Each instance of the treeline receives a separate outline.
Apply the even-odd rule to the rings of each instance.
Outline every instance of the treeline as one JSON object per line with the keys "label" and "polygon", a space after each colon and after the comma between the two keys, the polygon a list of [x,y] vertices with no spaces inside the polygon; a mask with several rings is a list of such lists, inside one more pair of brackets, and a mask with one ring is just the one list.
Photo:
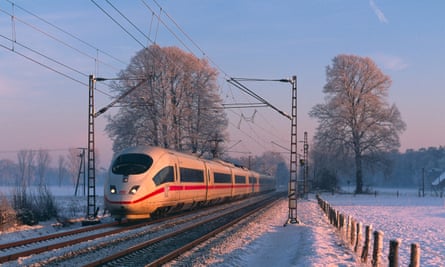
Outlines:
{"label": "treeline", "polygon": [[[81,165],[79,151],[75,149],[69,151],[67,155],[58,157],[56,165],[52,164],[54,159],[49,155],[47,150],[42,149],[38,151],[29,150],[25,150],[18,152],[17,161],[6,159],[0,159],[0,186],[8,186],[12,187],[21,186],[37,186],[41,185],[48,186],[57,186],[76,185],[79,174],[79,169]],[[271,175],[277,177],[277,184],[282,185],[287,185],[289,178],[289,171],[287,159],[284,159],[280,153],[268,151],[260,155],[236,157],[223,156],[223,159],[256,171],[262,173]],[[96,181],[98,185],[103,184],[107,170],[96,170]],[[83,174],[81,174],[80,181],[82,185]]]}
{"label": "treeline", "polygon": [[[409,149],[403,153],[396,151],[388,152],[380,155],[377,159],[371,160],[366,164],[364,181],[366,187],[370,188],[375,187],[392,187],[421,188],[425,183],[425,189],[430,191],[432,182],[439,177],[441,173],[445,171],[445,147],[441,146],[437,147],[421,148],[417,150]],[[351,183],[351,187],[354,182],[354,173],[352,164],[342,164],[347,167],[347,170],[339,167],[339,171],[337,174],[338,184],[345,185]]]}
{"label": "treeline", "polygon": [[[376,179],[375,182],[377,185],[381,185],[411,187],[418,187],[422,186],[422,179],[424,178],[426,188],[430,188],[431,184],[441,173],[445,171],[445,147],[441,146],[437,147],[422,148],[418,150],[409,149],[402,153],[395,152],[389,153],[388,157],[392,163],[391,171],[386,175],[380,175],[380,180]],[[377,178],[376,174],[374,177]]]}
{"label": "treeline", "polygon": [[[76,185],[79,174],[79,170],[81,167],[81,153],[79,149],[69,149],[66,155],[60,155],[56,158],[51,157],[49,151],[44,149],[38,150],[22,150],[17,153],[17,160],[5,159],[0,159],[0,186],[18,186],[22,187],[44,185],[48,186]],[[103,173],[96,171],[97,182],[100,184],[103,183]],[[83,183],[83,174],[79,181]]]}

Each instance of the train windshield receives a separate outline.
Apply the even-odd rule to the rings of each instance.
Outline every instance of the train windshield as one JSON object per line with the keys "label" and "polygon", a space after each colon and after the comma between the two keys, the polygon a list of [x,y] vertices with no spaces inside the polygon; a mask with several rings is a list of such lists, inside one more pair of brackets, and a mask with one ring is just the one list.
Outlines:
{"label": "train windshield", "polygon": [[112,172],[115,174],[127,175],[144,173],[146,171],[152,166],[153,160],[150,156],[143,154],[138,154],[134,153],[132,154],[124,154],[117,157],[113,163],[112,168]]}

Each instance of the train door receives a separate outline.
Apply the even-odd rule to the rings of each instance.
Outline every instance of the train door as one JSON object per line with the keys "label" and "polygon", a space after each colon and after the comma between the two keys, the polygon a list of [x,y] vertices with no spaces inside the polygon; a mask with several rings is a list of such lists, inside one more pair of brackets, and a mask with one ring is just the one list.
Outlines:
{"label": "train door", "polygon": [[249,182],[251,186],[251,193],[254,193],[255,191],[255,177],[251,176],[249,176]]}
{"label": "train door", "polygon": [[204,162],[205,174],[205,201],[207,202],[209,199],[209,187],[211,175],[210,174],[210,169],[207,164],[208,163]]}

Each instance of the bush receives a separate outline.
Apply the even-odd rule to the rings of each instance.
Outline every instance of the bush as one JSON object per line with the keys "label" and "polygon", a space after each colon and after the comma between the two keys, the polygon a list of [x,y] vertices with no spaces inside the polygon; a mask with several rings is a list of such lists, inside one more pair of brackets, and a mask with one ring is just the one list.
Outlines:
{"label": "bush", "polygon": [[0,194],[0,230],[2,231],[9,228],[13,226],[17,223],[16,217],[16,213],[12,207],[11,206],[7,198],[2,194]]}
{"label": "bush", "polygon": [[55,200],[49,189],[45,186],[40,186],[36,193],[31,192],[25,188],[16,188],[16,189],[13,195],[13,206],[17,213],[17,220],[23,224],[33,225],[41,221],[45,221],[57,216],[58,210],[56,205]]}

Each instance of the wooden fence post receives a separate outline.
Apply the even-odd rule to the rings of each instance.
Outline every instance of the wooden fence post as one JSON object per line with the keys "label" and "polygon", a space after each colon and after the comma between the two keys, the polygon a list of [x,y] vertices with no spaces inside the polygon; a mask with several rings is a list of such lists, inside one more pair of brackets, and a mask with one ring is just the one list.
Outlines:
{"label": "wooden fence post", "polygon": [[375,231],[374,234],[374,238],[373,255],[372,262],[371,262],[373,267],[377,267],[380,266],[381,261],[381,257],[383,244],[383,235],[384,235],[382,231]]}
{"label": "wooden fence post", "polygon": [[396,239],[394,240],[390,240],[389,254],[388,257],[389,263],[389,267],[398,267],[399,265],[399,248],[401,241],[400,239]]}
{"label": "wooden fence post", "polygon": [[341,236],[343,240],[345,240],[346,232],[346,226],[347,228],[346,221],[346,216],[343,214],[341,214]]}
{"label": "wooden fence post", "polygon": [[339,214],[338,210],[334,210],[335,212],[334,216],[335,214],[335,227],[338,228],[339,226]]}
{"label": "wooden fence post", "polygon": [[356,254],[360,255],[360,248],[362,240],[362,226],[361,222],[358,222],[357,225],[356,243],[355,244],[354,250]]}
{"label": "wooden fence post", "polygon": [[356,224],[354,219],[352,219],[350,233],[350,238],[349,243],[350,241],[350,245],[353,249],[356,239],[356,230],[355,228]]}
{"label": "wooden fence post", "polygon": [[351,221],[352,217],[348,215],[348,216],[346,220],[346,232],[345,241],[348,242],[349,242],[349,241],[351,237]]}
{"label": "wooden fence post", "polygon": [[372,225],[368,225],[367,227],[366,225],[365,237],[365,241],[362,252],[361,258],[362,262],[367,263],[368,255],[371,241]]}
{"label": "wooden fence post", "polygon": [[420,246],[418,243],[415,243],[411,244],[411,251],[410,262],[409,267],[420,267]]}

